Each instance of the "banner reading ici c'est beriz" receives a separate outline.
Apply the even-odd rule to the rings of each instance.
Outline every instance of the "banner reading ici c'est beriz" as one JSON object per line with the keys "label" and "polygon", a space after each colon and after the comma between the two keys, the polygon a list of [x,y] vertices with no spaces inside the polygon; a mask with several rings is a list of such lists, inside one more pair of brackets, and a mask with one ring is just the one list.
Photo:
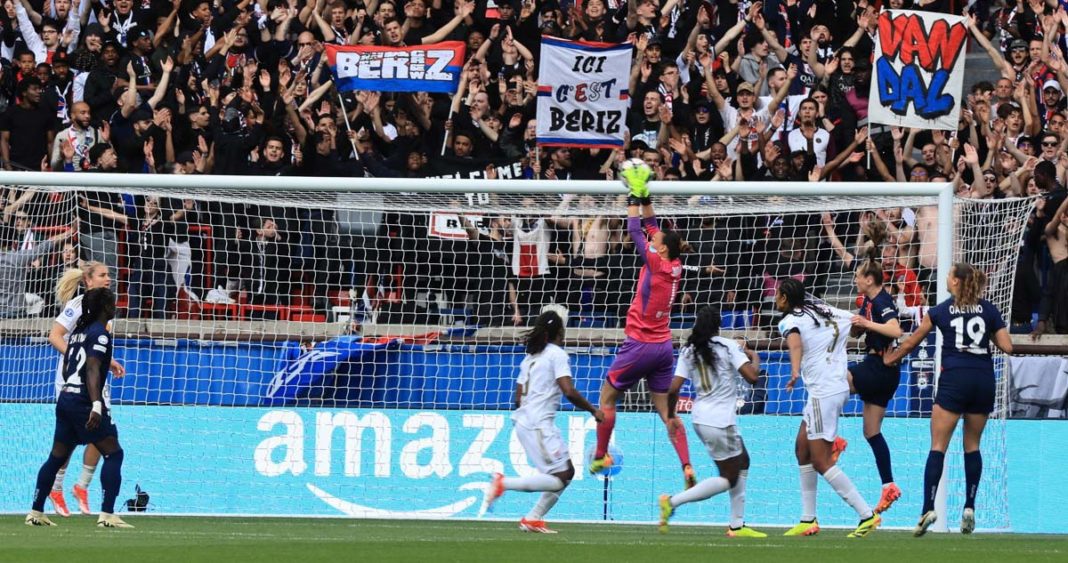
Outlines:
{"label": "banner reading ici c'est beriz", "polygon": [[879,14],[874,65],[869,96],[869,122],[889,125],[929,129],[956,130],[963,97],[963,79],[965,71],[964,50],[969,33],[963,17],[944,14],[907,10],[885,10]]}
{"label": "banner reading ici c'est beriz", "polygon": [[326,45],[327,60],[339,91],[363,90],[381,92],[418,92],[453,93],[457,91],[460,77],[464,62],[465,44],[459,41],[404,47],[367,46],[363,45],[349,46]]}
{"label": "banner reading ici c'est beriz", "polygon": [[616,148],[624,145],[629,97],[628,87],[632,47],[630,43],[616,44],[580,42],[544,36],[541,43],[537,112],[537,144],[545,146],[567,146],[591,148]]}

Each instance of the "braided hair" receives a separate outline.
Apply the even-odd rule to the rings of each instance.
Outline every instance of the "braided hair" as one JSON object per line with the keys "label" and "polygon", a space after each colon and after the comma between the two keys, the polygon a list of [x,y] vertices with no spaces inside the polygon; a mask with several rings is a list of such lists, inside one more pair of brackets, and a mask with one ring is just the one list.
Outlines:
{"label": "braided hair", "polygon": [[89,326],[96,321],[107,322],[114,318],[116,309],[115,294],[109,287],[102,287],[88,290],[84,295],[82,302],[82,314],[79,318],[76,324],[75,330],[80,331]]}
{"label": "braided hair", "polygon": [[834,320],[832,313],[826,306],[814,300],[807,297],[803,282],[793,278],[787,278],[779,285],[779,293],[785,298],[789,311],[800,311],[801,314],[811,317],[814,322],[818,327],[821,324],[820,319],[830,322]]}
{"label": "braided hair", "polygon": [[713,306],[705,306],[698,311],[693,327],[686,344],[692,348],[695,358],[700,360],[705,366],[710,367],[715,366],[715,354],[710,344],[711,338],[718,335],[721,327],[721,314],[719,309]]}
{"label": "braided hair", "polygon": [[544,311],[537,318],[532,329],[526,333],[524,339],[527,354],[532,355],[540,353],[546,348],[548,344],[557,340],[564,330],[564,324],[562,319],[558,313],[554,311]]}

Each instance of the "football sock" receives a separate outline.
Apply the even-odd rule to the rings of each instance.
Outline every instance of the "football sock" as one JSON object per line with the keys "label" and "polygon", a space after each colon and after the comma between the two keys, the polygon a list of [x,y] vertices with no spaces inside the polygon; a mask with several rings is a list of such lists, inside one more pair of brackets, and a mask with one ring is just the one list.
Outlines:
{"label": "football sock", "polygon": [[671,441],[680,461],[683,466],[690,465],[690,460],[688,446],[687,435],[684,427],[680,423],[671,434]]}
{"label": "football sock", "polygon": [[83,488],[88,488],[93,478],[94,474],[96,470],[96,466],[83,465],[82,471],[78,481],[78,485]]}
{"label": "football sock", "polygon": [[542,474],[537,474],[525,477],[517,477],[503,478],[502,483],[504,489],[508,490],[532,492],[541,491],[561,491],[565,486],[563,482],[558,478],[552,475]]}
{"label": "football sock", "polygon": [[741,470],[734,486],[730,488],[729,492],[730,500],[730,527],[736,529],[744,525],[745,501],[745,490],[748,470]]}
{"label": "football sock", "polygon": [[121,486],[121,468],[124,457],[124,451],[120,448],[108,455],[103,456],[104,460],[101,479],[101,483],[103,487],[103,501],[101,511],[105,513],[113,514],[115,502]]}
{"label": "football sock", "polygon": [[859,493],[857,489],[846,474],[837,466],[833,466],[823,474],[824,478],[832,487],[857,513],[862,520],[870,518],[873,513],[870,507]]}
{"label": "football sock", "polygon": [[881,480],[884,485],[893,482],[893,478],[890,451],[883,435],[879,433],[867,439],[873,453]]}
{"label": "football sock", "polygon": [[604,414],[604,418],[602,422],[597,423],[597,444],[594,456],[595,460],[602,458],[606,455],[610,438],[614,429],[616,417],[616,411],[615,407],[601,409]]}
{"label": "football sock", "polygon": [[670,498],[670,502],[673,507],[688,503],[704,500],[728,490],[730,487],[729,480],[719,476],[705,479],[697,483],[694,487],[674,495]]}
{"label": "football sock", "polygon": [[48,458],[41,467],[38,473],[36,487],[32,505],[32,509],[43,513],[45,500],[50,493],[58,472],[62,467],[66,460],[50,454]]}
{"label": "football sock", "polygon": [[982,458],[980,450],[964,453],[964,466],[966,482],[966,498],[964,508],[970,508],[974,510],[975,505],[975,501],[982,472]]}
{"label": "football sock", "polygon": [[927,460],[924,475],[924,488],[923,507],[922,511],[924,514],[933,510],[936,493],[943,471],[945,453],[940,451],[930,450]]}
{"label": "football sock", "polygon": [[62,491],[63,487],[63,482],[65,478],[66,469],[65,467],[61,467],[56,474],[55,480],[52,487],[52,491]]}
{"label": "football sock", "polygon": [[556,492],[550,492],[543,492],[538,501],[527,515],[525,519],[532,520],[543,520],[545,515],[557,502],[560,497],[560,494]]}
{"label": "football sock", "polygon": [[818,474],[810,463],[799,467],[800,473],[802,508],[801,520],[806,522],[815,520],[816,516],[816,498],[817,494]]}

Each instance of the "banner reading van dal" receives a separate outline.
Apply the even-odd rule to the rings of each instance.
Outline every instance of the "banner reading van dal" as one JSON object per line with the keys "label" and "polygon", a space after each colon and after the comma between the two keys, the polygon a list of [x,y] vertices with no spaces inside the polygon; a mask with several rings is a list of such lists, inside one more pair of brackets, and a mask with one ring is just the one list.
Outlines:
{"label": "banner reading van dal", "polygon": [[907,10],[885,10],[879,15],[874,64],[870,88],[868,118],[870,122],[895,126],[945,130],[957,130],[960,111],[964,97],[963,84],[965,69],[964,51],[969,33],[963,17],[937,13]]}
{"label": "banner reading van dal", "polygon": [[464,61],[465,44],[459,40],[440,43],[408,47],[356,46],[326,45],[326,56],[338,90],[343,92],[357,90],[384,92],[416,92],[453,93],[457,90]]}
{"label": "banner reading van dal", "polygon": [[571,41],[545,36],[541,41],[537,112],[537,144],[545,146],[566,146],[590,148],[614,148],[623,146],[626,129],[626,116],[630,100],[628,89],[632,45],[628,43],[617,44]]}

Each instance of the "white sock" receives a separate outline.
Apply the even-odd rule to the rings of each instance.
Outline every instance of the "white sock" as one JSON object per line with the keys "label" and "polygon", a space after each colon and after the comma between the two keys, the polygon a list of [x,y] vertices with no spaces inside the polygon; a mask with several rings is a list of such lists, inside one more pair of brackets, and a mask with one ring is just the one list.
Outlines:
{"label": "white sock", "polygon": [[63,483],[65,476],[66,471],[66,467],[63,467],[57,472],[52,490],[55,491],[62,491],[63,487]]}
{"label": "white sock", "polygon": [[727,491],[730,487],[729,481],[722,477],[711,477],[698,482],[695,486],[689,489],[672,496],[670,500],[672,506],[676,507],[680,505],[707,499],[713,496]]}
{"label": "white sock", "polygon": [[857,513],[861,519],[866,519],[872,517],[872,511],[849,478],[838,466],[833,466],[824,473],[824,478],[832,487]]}
{"label": "white sock", "polygon": [[553,492],[547,491],[542,493],[539,500],[527,515],[525,519],[532,520],[543,520],[544,516],[557,502],[560,497],[559,492]]}
{"label": "white sock", "polygon": [[810,521],[816,519],[816,503],[818,479],[818,475],[811,464],[799,465],[801,488],[802,510],[801,521]]}
{"label": "white sock", "polygon": [[558,478],[552,475],[542,474],[541,473],[525,477],[518,477],[504,478],[502,481],[504,489],[509,490],[532,492],[538,492],[542,491],[557,492],[562,490],[565,486],[563,482]]}
{"label": "white sock", "polygon": [[93,478],[96,468],[96,466],[83,465],[82,472],[80,476],[78,481],[78,485],[83,488],[88,488]]}
{"label": "white sock", "polygon": [[744,526],[745,493],[746,481],[749,470],[740,470],[736,484],[729,490],[731,515],[730,516],[730,527],[736,529]]}

